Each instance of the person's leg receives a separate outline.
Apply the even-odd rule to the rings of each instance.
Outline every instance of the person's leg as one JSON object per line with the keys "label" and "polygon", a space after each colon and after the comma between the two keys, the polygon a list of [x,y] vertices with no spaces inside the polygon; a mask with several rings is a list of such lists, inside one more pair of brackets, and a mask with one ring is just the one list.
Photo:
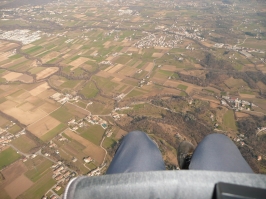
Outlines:
{"label": "person's leg", "polygon": [[144,133],[140,131],[133,131],[126,135],[120,145],[108,169],[107,170],[106,174],[123,173],[135,172],[152,171],[161,170],[165,170],[165,166],[162,157],[161,153],[155,143]]}
{"label": "person's leg", "polygon": [[210,134],[203,139],[196,148],[193,154],[189,167],[189,169],[194,170],[203,170],[220,171],[237,172],[254,173],[250,167],[246,161],[245,161],[237,147],[228,137],[222,134]]}

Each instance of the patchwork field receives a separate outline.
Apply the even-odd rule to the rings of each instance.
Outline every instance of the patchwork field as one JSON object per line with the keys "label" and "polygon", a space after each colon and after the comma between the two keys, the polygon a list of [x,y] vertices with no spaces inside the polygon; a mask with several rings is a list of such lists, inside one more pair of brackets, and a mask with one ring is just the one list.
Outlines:
{"label": "patchwork field", "polygon": [[5,189],[9,196],[13,199],[17,198],[19,195],[23,193],[33,185],[33,182],[28,179],[28,178],[23,175],[22,175],[18,177],[14,181],[5,187]]}
{"label": "patchwork field", "polygon": [[21,156],[12,148],[10,147],[6,149],[1,152],[0,153],[0,169],[2,169],[7,166],[19,159]]}
{"label": "patchwork field", "polygon": [[[248,1],[234,1],[233,8],[227,1],[207,0],[189,2],[184,1],[175,2],[151,1],[116,2],[106,1],[80,1],[40,2],[33,2],[36,6],[21,1],[19,5],[4,1],[0,3],[2,7],[12,7],[4,12],[0,25],[0,128],[1,139],[11,140],[10,144],[1,144],[0,161],[0,199],[13,198],[26,199],[46,197],[50,199],[55,192],[61,196],[64,191],[66,182],[60,182],[61,190],[55,191],[53,186],[58,183],[52,178],[53,172],[51,159],[63,162],[64,166],[76,171],[77,175],[84,175],[105,163],[108,163],[99,173],[104,174],[118,141],[132,128],[140,129],[148,133],[158,143],[168,169],[175,169],[178,165],[174,146],[185,139],[197,144],[202,137],[212,132],[215,128],[232,137],[247,133],[241,127],[242,119],[248,128],[254,129],[265,126],[266,105],[265,100],[266,87],[265,80],[266,69],[265,58],[265,34],[266,29],[263,25],[266,3],[257,0],[255,4]],[[244,154],[256,173],[260,167],[266,172],[265,160],[257,161],[257,157],[262,156],[265,136],[254,140],[252,136],[244,141],[250,147]],[[254,103],[249,110],[235,110],[221,103],[221,96],[226,96]],[[106,122],[108,127],[104,129],[99,125],[93,125],[87,121],[87,116],[97,116]],[[87,165],[82,158],[89,156],[95,160]],[[45,156],[28,157],[37,151]],[[26,127],[26,134],[18,135]],[[19,151],[27,155],[27,161]],[[107,155],[104,149],[108,149]]]}
{"label": "patchwork field", "polygon": [[40,138],[41,137],[47,133],[49,131],[53,129],[60,124],[60,122],[52,117],[51,116],[47,116],[37,122],[33,124],[28,127],[28,130],[38,137]]}
{"label": "patchwork field", "polygon": [[37,72],[36,79],[38,80],[43,79],[53,74],[58,71],[58,68],[54,67],[50,67],[46,69],[45,69],[38,73]]}
{"label": "patchwork field", "polygon": [[101,164],[104,158],[105,154],[104,150],[98,146],[94,144],[86,139],[69,130],[66,130],[65,133],[68,136],[72,139],[75,140],[80,143],[86,147],[83,151],[84,153],[89,155],[90,156],[99,164]]}

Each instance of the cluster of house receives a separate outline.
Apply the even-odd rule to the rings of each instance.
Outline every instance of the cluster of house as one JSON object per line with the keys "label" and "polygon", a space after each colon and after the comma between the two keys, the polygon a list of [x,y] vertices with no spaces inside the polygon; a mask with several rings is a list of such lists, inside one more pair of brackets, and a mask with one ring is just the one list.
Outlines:
{"label": "cluster of house", "polygon": [[66,102],[71,101],[78,102],[80,98],[79,96],[75,96],[75,97],[69,94],[56,93],[51,96],[49,97],[61,104],[65,104]]}
{"label": "cluster of house", "polygon": [[233,139],[235,142],[239,142],[243,147],[245,145],[244,138],[245,140],[245,136],[242,134],[238,135]]}
{"label": "cluster of house", "polygon": [[124,117],[124,114],[120,114],[115,111],[130,109],[132,107],[125,106],[127,107],[119,107],[121,108],[118,107],[114,109],[111,113],[111,117],[112,116],[114,120],[119,120],[123,115]]}
{"label": "cluster of house", "polygon": [[143,37],[143,38],[134,44],[137,48],[148,48],[157,46],[164,47],[169,47],[173,48],[179,46],[177,45],[183,42],[183,37],[181,36],[176,35],[175,34],[174,39],[167,33],[162,33],[165,35],[157,36],[154,34],[150,34],[152,33],[144,32],[149,34],[148,35],[148,36]]}
{"label": "cluster of house", "polygon": [[0,30],[0,39],[7,40],[12,40],[21,42],[25,45],[33,42],[37,40],[41,39],[41,31],[37,31],[33,32],[29,30],[23,30],[15,29],[17,30],[5,31]]}
{"label": "cluster of house", "polygon": [[103,168],[107,165],[104,164],[102,167],[98,167],[92,171],[87,174],[89,176],[98,176],[102,174],[102,172]]}
{"label": "cluster of house", "polygon": [[118,9],[118,14],[119,16],[124,15],[131,15],[133,12],[133,10],[127,9],[124,10],[120,9],[119,11]]}
{"label": "cluster of house", "polygon": [[75,131],[79,129],[80,128],[84,127],[86,125],[85,121],[86,121],[91,124],[96,125],[94,124],[99,125],[104,129],[105,129],[109,126],[108,125],[107,121],[104,120],[98,116],[94,115],[89,115],[87,116],[83,119],[78,120],[74,119],[73,119],[68,122],[68,126],[69,126],[71,130]]}
{"label": "cluster of house", "polygon": [[142,71],[143,70],[139,69],[135,72],[137,73],[141,73]]}
{"label": "cluster of house", "polygon": [[16,124],[12,121],[11,120],[11,124],[7,127],[3,129],[4,128],[0,128],[0,135],[3,134],[0,138],[0,149],[2,149],[4,147],[13,140],[20,137],[22,135],[26,134],[26,133],[25,129],[22,130],[15,134],[13,134],[8,131],[10,127],[11,129],[11,127]]}
{"label": "cluster of house", "polygon": [[221,103],[221,104],[226,106],[228,105],[235,106],[233,107],[237,110],[245,110],[243,109],[250,111],[251,107],[258,107],[255,104],[247,101],[236,98],[232,98],[228,96],[222,96]]}
{"label": "cluster of house", "polygon": [[109,65],[113,66],[113,63],[111,61],[107,60],[108,61],[103,61],[98,64],[102,64],[105,65]]}
{"label": "cluster of house", "polygon": [[[248,58],[251,58],[252,56],[253,55],[249,53],[259,53],[263,54],[266,52],[260,49],[257,49],[242,47],[234,45],[227,44],[221,43],[217,43],[213,45],[215,46],[213,47],[219,48],[223,48],[236,51]],[[233,57],[229,57],[230,59]]]}
{"label": "cluster of house", "polygon": [[123,98],[127,95],[123,93],[114,98],[115,100],[119,101],[123,99]]}
{"label": "cluster of house", "polygon": [[68,125],[70,128],[71,129],[75,131],[78,130],[78,129],[83,127],[84,125],[84,120],[82,119],[79,120],[73,119],[69,121],[68,124]]}
{"label": "cluster of house", "polygon": [[98,124],[101,125],[102,128],[105,129],[109,126],[108,125],[107,121],[104,120],[98,116],[94,115],[89,115],[84,119],[86,120],[90,123],[94,125],[94,124]]}
{"label": "cluster of house", "polygon": [[70,171],[65,167],[61,161],[58,161],[58,163],[53,165],[52,167],[53,171],[53,176],[52,176],[57,182],[58,183],[63,182],[67,182],[76,175],[75,173]]}
{"label": "cluster of house", "polygon": [[[146,79],[144,78],[141,80],[140,81],[138,84],[138,87],[143,87],[145,85],[150,85],[154,82],[150,81],[147,80],[151,77],[150,76],[146,76]],[[169,78],[168,77],[168,79],[169,79]]]}
{"label": "cluster of house", "polygon": [[107,137],[111,137],[113,133],[111,130],[107,132],[106,135]]}

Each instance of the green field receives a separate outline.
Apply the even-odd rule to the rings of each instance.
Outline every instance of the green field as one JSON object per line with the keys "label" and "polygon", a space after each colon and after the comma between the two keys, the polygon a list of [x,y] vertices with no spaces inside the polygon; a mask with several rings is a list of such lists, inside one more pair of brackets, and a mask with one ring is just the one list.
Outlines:
{"label": "green field", "polygon": [[[51,171],[50,168],[53,164],[52,162],[46,159],[43,159],[45,160],[41,162],[41,163],[30,170],[28,170],[25,174],[25,176],[29,178],[31,181],[36,182],[38,180],[44,175],[50,171]],[[36,161],[34,159],[31,159],[27,161],[32,161],[32,162]]]}
{"label": "green field", "polygon": [[102,139],[102,137],[104,133],[104,129],[99,125],[91,125],[91,126],[85,129],[80,129],[78,130],[81,134],[82,132],[81,136],[88,140],[97,145],[99,145]]}
{"label": "green field", "polygon": [[89,163],[85,165],[90,168],[92,170],[97,168],[97,166],[92,162]]}
{"label": "green field", "polygon": [[60,121],[65,123],[69,121],[71,118],[75,118],[74,117],[65,106],[63,106],[61,107],[57,110],[51,114],[51,116]]}
{"label": "green field", "polygon": [[15,54],[17,55],[14,55],[8,58],[11,59],[17,59],[22,57],[23,56],[19,54]]}
{"label": "green field", "polygon": [[108,137],[110,138],[106,137],[103,143],[103,147],[106,149],[110,148],[117,142],[115,140],[110,137]]}
{"label": "green field", "polygon": [[61,85],[60,86],[60,87],[65,88],[71,88],[72,89],[76,86],[82,81],[79,80],[68,80]]}
{"label": "green field", "polygon": [[13,134],[15,134],[22,130],[22,128],[16,124],[14,125],[10,128],[9,129],[8,131]]}
{"label": "green field", "polygon": [[136,89],[132,90],[126,97],[127,98],[135,97],[144,95],[145,93],[140,91]]}
{"label": "green field", "polygon": [[36,74],[46,69],[45,67],[36,67],[31,69],[27,72],[30,72],[32,74]]}
{"label": "green field", "polygon": [[229,128],[233,130],[237,130],[236,124],[235,121],[234,114],[233,110],[229,110],[224,114],[223,119],[223,126]]}
{"label": "green field", "polygon": [[36,46],[32,47],[24,51],[24,52],[28,54],[33,53],[43,48],[42,46]]}
{"label": "green field", "polygon": [[56,135],[60,133],[67,128],[67,125],[65,124],[61,124],[63,123],[60,124],[53,129],[51,130],[41,137],[41,141],[42,140],[46,142],[50,141],[50,140],[56,136]]}
{"label": "green field", "polygon": [[86,84],[86,86],[79,92],[82,94],[87,98],[93,98],[97,95],[99,91],[98,90],[94,84],[93,82],[90,82]]}
{"label": "green field", "polygon": [[6,149],[0,153],[0,170],[9,165],[17,160],[21,157],[20,154],[17,153],[13,148],[9,147],[10,148]]}
{"label": "green field", "polygon": [[172,76],[174,73],[170,71],[164,70],[159,70],[159,73],[163,74],[167,76]]}
{"label": "green field", "polygon": [[101,89],[105,90],[105,92],[112,92],[112,90],[114,90],[118,85],[118,84],[111,81],[110,80],[110,79],[100,77],[96,76],[93,77],[93,78],[96,82],[98,86]]}
{"label": "green field", "polygon": [[[27,137],[27,135],[24,135],[20,136],[20,137],[16,139],[11,142],[16,148],[25,153],[28,153],[31,149],[36,147],[37,146],[34,142],[34,141]],[[25,144],[26,143],[28,144]]]}
{"label": "green field", "polygon": [[132,58],[128,56],[120,56],[119,58],[115,60],[116,63],[125,64]]}
{"label": "green field", "polygon": [[180,84],[176,87],[183,90],[186,90],[187,88],[187,86]]}

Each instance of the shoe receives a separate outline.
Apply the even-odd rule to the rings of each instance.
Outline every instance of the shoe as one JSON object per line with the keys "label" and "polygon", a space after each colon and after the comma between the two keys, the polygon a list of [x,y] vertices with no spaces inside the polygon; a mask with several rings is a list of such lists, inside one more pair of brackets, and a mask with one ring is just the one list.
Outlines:
{"label": "shoe", "polygon": [[189,142],[185,141],[181,142],[179,146],[177,151],[178,161],[180,169],[188,169],[193,153],[195,149],[194,145]]}

